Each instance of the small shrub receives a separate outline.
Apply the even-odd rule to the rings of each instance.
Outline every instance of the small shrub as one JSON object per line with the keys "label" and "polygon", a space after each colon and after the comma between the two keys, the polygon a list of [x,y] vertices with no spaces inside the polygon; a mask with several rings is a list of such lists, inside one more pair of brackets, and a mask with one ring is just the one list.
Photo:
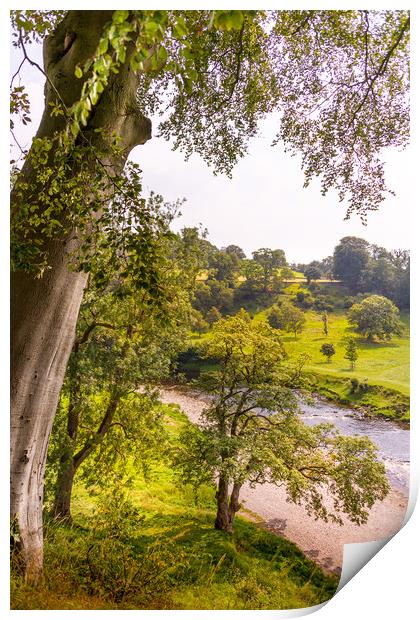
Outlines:
{"label": "small shrub", "polygon": [[294,301],[294,303],[300,307],[307,309],[312,308],[313,305],[315,300],[311,293],[309,292],[302,291],[298,291],[295,296]]}
{"label": "small shrub", "polygon": [[352,378],[351,381],[351,393],[353,394],[357,393],[357,392],[359,388],[359,380],[356,378]]}
{"label": "small shrub", "polygon": [[115,487],[103,497],[91,522],[92,530],[88,538],[85,562],[81,570],[89,594],[105,596],[116,603],[141,595],[143,601],[149,595],[163,592],[170,587],[172,574],[187,566],[188,562],[185,554],[172,543],[163,542],[158,539],[145,547],[141,540],[141,533],[144,519],[139,510],[128,500],[125,492],[120,488]]}

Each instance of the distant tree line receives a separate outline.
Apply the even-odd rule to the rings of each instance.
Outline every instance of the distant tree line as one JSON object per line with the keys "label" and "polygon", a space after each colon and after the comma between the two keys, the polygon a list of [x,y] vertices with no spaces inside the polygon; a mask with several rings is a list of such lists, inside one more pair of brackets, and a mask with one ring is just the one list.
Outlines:
{"label": "distant tree line", "polygon": [[[385,296],[403,310],[409,308],[410,253],[406,250],[389,250],[356,237],[343,237],[335,248],[333,255],[306,263],[288,263],[283,249],[260,248],[252,252],[252,258],[247,258],[242,248],[232,244],[220,249],[205,239],[200,240],[200,250],[203,269],[196,286],[193,306],[196,313],[193,317],[193,330],[204,331],[222,315],[234,314],[242,307],[251,312],[258,308],[269,307],[277,302],[288,280],[296,278],[296,271],[302,273],[306,279],[307,288],[299,288],[292,300],[294,305],[302,310],[312,309],[321,312],[350,308],[354,303],[359,303],[369,294]],[[317,281],[339,279],[342,286],[338,289],[329,284]]]}
{"label": "distant tree line", "polygon": [[408,250],[399,249],[390,251],[374,244],[369,244],[366,240],[355,237],[344,237],[335,248],[333,258],[333,270],[334,276],[342,281],[352,294],[365,293],[373,293],[385,296],[390,299],[401,309],[409,309],[410,299],[410,254]]}

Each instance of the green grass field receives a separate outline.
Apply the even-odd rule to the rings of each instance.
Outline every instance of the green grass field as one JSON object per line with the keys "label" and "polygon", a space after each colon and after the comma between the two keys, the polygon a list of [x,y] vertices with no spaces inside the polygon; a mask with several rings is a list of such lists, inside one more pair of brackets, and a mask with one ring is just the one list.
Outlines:
{"label": "green grass field", "polygon": [[[394,338],[389,342],[378,342],[370,343],[356,334],[349,326],[345,311],[338,311],[329,314],[329,333],[326,337],[323,332],[323,326],[320,315],[307,310],[304,331],[295,339],[294,335],[285,334],[283,339],[287,352],[291,354],[307,353],[311,357],[306,368],[317,373],[339,376],[337,377],[356,378],[360,381],[378,385],[398,391],[405,395],[409,395],[409,316],[403,316],[404,330],[402,337]],[[355,369],[351,371],[349,362],[344,357],[345,349],[342,338],[349,335],[356,336],[359,355]],[[329,364],[319,350],[324,342],[333,343],[336,353]],[[268,312],[262,311],[255,316],[254,320],[261,320]]]}
{"label": "green grass field", "polygon": [[[321,315],[313,311],[305,311],[306,321],[303,332],[295,338],[293,334],[283,333],[283,340],[287,353],[292,358],[304,353],[310,356],[304,369],[308,375],[312,391],[320,393],[337,402],[361,408],[370,413],[409,422],[409,394],[410,390],[409,375],[410,348],[409,343],[409,315],[400,316],[404,326],[403,336],[384,342],[369,342],[353,331],[349,324],[344,310],[337,310],[329,313],[329,336],[324,335]],[[344,356],[345,352],[343,338],[350,335],[356,337],[359,357],[353,371]],[[336,352],[329,363],[320,351],[322,344],[327,342],[333,344]],[[300,288],[300,284],[289,284],[282,296],[287,297],[295,295]],[[192,334],[191,345],[198,345],[209,337],[205,334]],[[202,360],[199,365],[201,371],[210,371],[215,369],[215,364]],[[368,386],[364,393],[359,390],[353,391],[351,383],[352,379]],[[268,314],[269,309],[256,311],[252,320],[259,322]],[[192,363],[190,371],[195,367]]]}
{"label": "green grass field", "polygon": [[[124,547],[118,546],[118,538],[126,526],[127,516],[122,506],[109,505],[101,517],[109,520],[104,528],[99,526],[95,513],[96,501],[86,491],[80,482],[76,486],[72,505],[73,525],[54,524],[47,527],[45,550],[45,575],[43,583],[34,589],[12,574],[12,609],[284,609],[308,607],[329,599],[334,593],[339,581],[335,575],[327,575],[292,543],[238,516],[233,537],[214,529],[215,507],[214,488],[205,485],[196,495],[190,486],[182,486],[168,462],[163,459],[151,469],[147,481],[133,469],[134,482],[129,492],[131,502],[139,512],[138,525],[133,527],[131,519]],[[179,431],[189,421],[176,407],[167,407],[166,421],[171,444],[178,446]],[[140,571],[134,588],[131,575]]]}

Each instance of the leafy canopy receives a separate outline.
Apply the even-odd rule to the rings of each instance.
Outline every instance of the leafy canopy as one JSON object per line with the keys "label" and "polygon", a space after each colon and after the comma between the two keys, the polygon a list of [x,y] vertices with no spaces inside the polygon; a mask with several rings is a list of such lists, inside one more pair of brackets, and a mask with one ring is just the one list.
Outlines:
{"label": "leafy canopy", "polygon": [[[377,209],[387,192],[380,152],[389,146],[404,147],[408,142],[409,122],[408,97],[409,11],[326,10],[320,11],[210,11],[116,10],[99,41],[95,55],[82,67],[75,67],[76,76],[84,80],[81,97],[71,110],[72,121],[69,126],[74,136],[88,122],[91,110],[106,87],[110,74],[118,70],[129,54],[131,70],[141,73],[142,81],[138,96],[145,114],[163,115],[157,131],[189,156],[196,151],[216,172],[230,173],[235,164],[247,151],[249,140],[258,133],[258,122],[269,113],[276,112],[279,119],[278,133],[273,138],[293,154],[301,154],[306,186],[315,176],[320,176],[322,192],[337,189],[341,200],[348,200],[348,213],[357,212],[363,217],[369,209]],[[42,38],[62,16],[62,11],[13,11],[12,18],[17,46],[32,38]]]}
{"label": "leafy canopy", "polygon": [[401,335],[403,326],[399,318],[399,310],[391,301],[385,297],[378,295],[371,295],[359,303],[354,304],[350,309],[349,314],[350,323],[356,326],[356,329],[368,339],[372,340],[376,337],[382,340],[390,340],[393,335]]}

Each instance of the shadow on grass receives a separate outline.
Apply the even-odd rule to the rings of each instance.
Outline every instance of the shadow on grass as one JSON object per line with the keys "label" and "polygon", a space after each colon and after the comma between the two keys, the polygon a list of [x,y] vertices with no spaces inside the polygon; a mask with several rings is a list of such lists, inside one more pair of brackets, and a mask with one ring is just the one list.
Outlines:
{"label": "shadow on grass", "polygon": [[401,345],[398,343],[387,341],[369,341],[366,339],[360,339],[356,342],[358,347],[363,350],[382,349],[390,349],[399,348]]}
{"label": "shadow on grass", "polygon": [[145,533],[140,533],[135,543],[139,551],[144,551],[158,539],[162,546],[170,544],[177,546],[189,556],[191,576],[203,572],[203,566],[219,566],[219,571],[227,577],[234,569],[246,573],[253,565],[256,560],[269,562],[272,569],[283,570],[287,567],[288,574],[297,584],[302,585],[310,581],[314,587],[320,588],[333,594],[337,585],[337,580],[335,576],[326,575],[320,568],[303,554],[295,544],[285,539],[239,517],[236,518],[233,536],[214,528],[214,513],[207,512],[199,518],[188,515],[156,515],[145,522]]}

